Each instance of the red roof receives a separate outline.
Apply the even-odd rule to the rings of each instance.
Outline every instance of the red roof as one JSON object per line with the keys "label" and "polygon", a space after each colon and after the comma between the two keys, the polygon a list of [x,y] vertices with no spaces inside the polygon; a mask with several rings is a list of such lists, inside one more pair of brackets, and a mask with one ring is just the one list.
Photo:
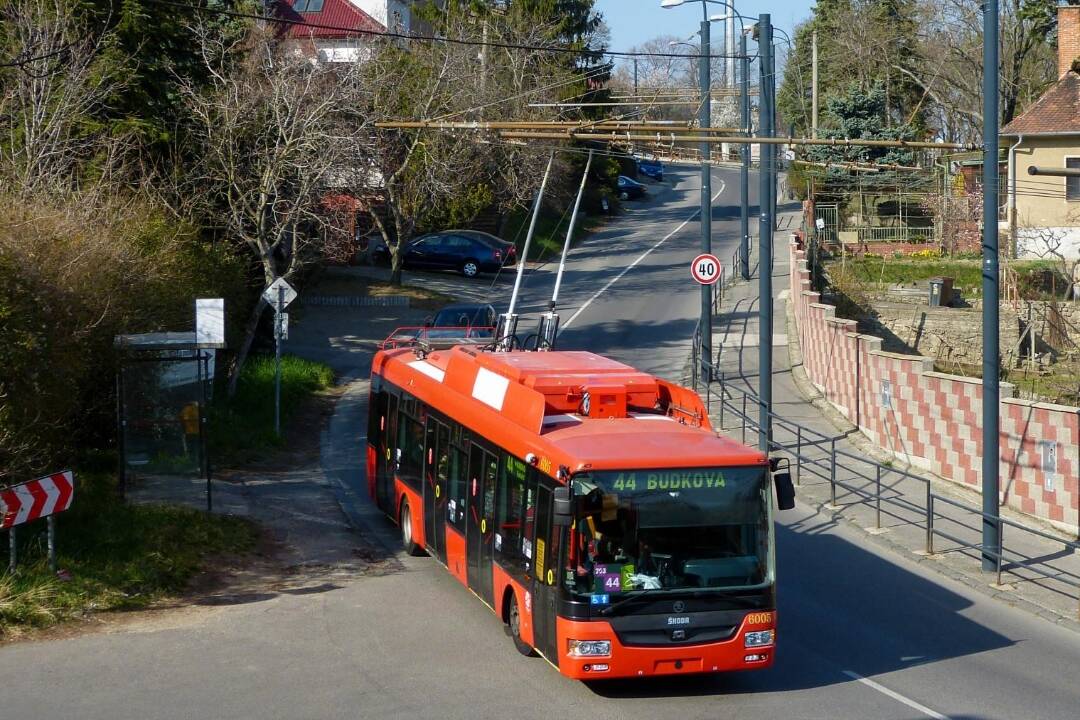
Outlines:
{"label": "red roof", "polygon": [[357,31],[385,32],[386,28],[373,18],[347,0],[323,0],[320,10],[312,12],[305,10],[298,12],[292,8],[299,4],[303,9],[317,3],[310,0],[278,0],[275,10],[276,17],[298,23],[309,23],[343,29],[331,29],[331,27],[314,27],[301,24],[289,24],[283,33],[283,37],[306,39],[306,38],[337,39],[363,36],[368,33]]}
{"label": "red roof", "polygon": [[1003,128],[1001,134],[1010,136],[1029,135],[1080,134],[1080,74],[1071,70],[1063,76],[1020,116],[1014,119]]}

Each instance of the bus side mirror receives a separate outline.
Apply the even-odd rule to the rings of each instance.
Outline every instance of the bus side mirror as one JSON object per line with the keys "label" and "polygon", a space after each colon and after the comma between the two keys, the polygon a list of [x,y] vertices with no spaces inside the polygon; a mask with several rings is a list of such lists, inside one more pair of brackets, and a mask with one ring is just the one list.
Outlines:
{"label": "bus side mirror", "polygon": [[553,494],[553,525],[558,526],[568,526],[572,525],[572,503],[570,495],[570,488],[566,486],[555,487]]}
{"label": "bus side mirror", "polygon": [[794,509],[795,505],[795,490],[791,476],[790,471],[787,470],[777,473],[773,477],[777,499],[777,505],[779,510],[787,510]]}

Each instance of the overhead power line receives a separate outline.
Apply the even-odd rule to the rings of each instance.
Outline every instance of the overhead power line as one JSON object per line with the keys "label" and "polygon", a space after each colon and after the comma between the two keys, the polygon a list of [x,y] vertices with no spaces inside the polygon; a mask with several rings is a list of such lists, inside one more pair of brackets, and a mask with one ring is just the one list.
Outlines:
{"label": "overhead power line", "polygon": [[577,55],[593,55],[630,58],[637,57],[648,57],[692,59],[705,57],[719,59],[731,57],[741,58],[741,55],[712,54],[708,55],[635,51],[617,51],[585,47],[581,49],[555,45],[534,45],[496,41],[475,40],[396,32],[298,20],[196,5],[168,0],[145,0],[152,4],[182,9],[189,12],[202,12],[237,18],[258,20],[287,26],[308,27],[314,29],[333,30],[371,37],[382,37],[407,41],[444,43],[476,47],[535,51]]}

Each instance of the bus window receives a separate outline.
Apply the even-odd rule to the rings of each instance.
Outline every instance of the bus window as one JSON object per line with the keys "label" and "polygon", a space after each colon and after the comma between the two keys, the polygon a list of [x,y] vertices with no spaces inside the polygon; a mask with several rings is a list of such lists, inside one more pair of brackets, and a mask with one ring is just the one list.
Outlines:
{"label": "bus window", "polygon": [[526,540],[523,534],[526,492],[526,466],[524,462],[510,455],[504,455],[498,494],[497,532],[495,539],[496,556],[507,571],[514,576],[523,577],[526,568],[524,559],[532,553],[526,554]]}
{"label": "bus window", "polygon": [[386,391],[373,390],[370,396],[369,421],[367,437],[368,444],[378,447],[382,439],[386,421],[387,395]]}
{"label": "bus window", "polygon": [[450,499],[448,505],[448,521],[463,534],[466,528],[465,515],[467,504],[466,453],[458,447],[453,447],[450,454],[448,495]]}
{"label": "bus window", "polygon": [[419,488],[423,462],[424,436],[424,428],[419,422],[402,414],[399,418],[398,449],[402,453],[397,475],[407,484],[415,488]]}

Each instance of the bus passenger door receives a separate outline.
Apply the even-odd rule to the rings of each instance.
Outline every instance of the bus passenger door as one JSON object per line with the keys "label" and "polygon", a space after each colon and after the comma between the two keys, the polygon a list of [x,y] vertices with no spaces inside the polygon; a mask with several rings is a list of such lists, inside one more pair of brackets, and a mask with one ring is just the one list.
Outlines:
{"label": "bus passenger door", "polygon": [[446,563],[445,533],[447,510],[447,479],[449,456],[449,430],[445,424],[428,417],[425,445],[425,464],[423,490],[425,529],[425,537],[429,547],[441,562]]}
{"label": "bus passenger door", "polygon": [[380,408],[385,418],[384,426],[380,434],[380,441],[378,449],[376,484],[376,502],[379,508],[391,515],[394,513],[394,477],[396,469],[396,459],[393,452],[396,447],[397,427],[398,397],[381,391],[380,396]]}
{"label": "bus passenger door", "polygon": [[538,488],[536,511],[536,538],[533,543],[534,569],[532,616],[534,635],[534,645],[552,664],[559,665],[556,635],[556,612],[558,589],[562,573],[560,562],[560,543],[563,527],[552,527],[552,491],[540,481]]}
{"label": "bus passenger door", "polygon": [[497,473],[497,459],[473,442],[470,456],[468,482],[467,539],[468,565],[468,586],[487,603],[493,606],[493,590],[492,567],[494,523],[494,498]]}

